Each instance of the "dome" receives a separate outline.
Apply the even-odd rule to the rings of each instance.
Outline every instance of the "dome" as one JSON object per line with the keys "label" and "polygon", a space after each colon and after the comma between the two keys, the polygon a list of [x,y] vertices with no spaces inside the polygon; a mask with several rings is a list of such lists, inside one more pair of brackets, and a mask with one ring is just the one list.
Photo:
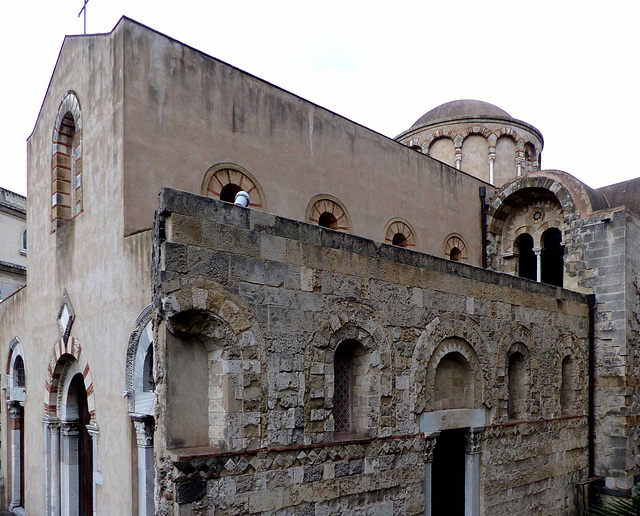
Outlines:
{"label": "dome", "polygon": [[412,129],[422,125],[431,124],[446,119],[469,118],[488,117],[514,119],[507,112],[492,104],[482,101],[465,99],[467,100],[458,100],[445,103],[429,111],[420,118],[412,125]]}

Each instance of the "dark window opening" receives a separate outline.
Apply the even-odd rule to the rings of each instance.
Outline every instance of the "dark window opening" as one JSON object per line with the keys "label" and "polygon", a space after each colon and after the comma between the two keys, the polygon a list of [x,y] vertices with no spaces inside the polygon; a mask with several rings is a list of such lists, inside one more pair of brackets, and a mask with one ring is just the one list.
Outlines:
{"label": "dark window opening", "polygon": [[155,390],[155,383],[153,375],[153,348],[150,344],[144,361],[143,378],[143,392],[151,392]]}
{"label": "dark window opening", "polygon": [[93,462],[92,458],[93,452],[92,439],[86,427],[91,424],[86,391],[83,378],[81,374],[76,374],[72,379],[69,389],[69,394],[68,399],[76,401],[79,419],[78,422],[78,469],[79,491],[78,510],[77,514],[81,516],[91,516],[93,513]]}
{"label": "dark window opening", "polygon": [[454,247],[450,250],[449,259],[453,261],[461,261],[462,259],[462,252],[459,248],[455,247]]}
{"label": "dark window opening", "polygon": [[20,388],[25,388],[26,384],[25,369],[23,360],[21,356],[17,356],[14,363],[15,385]]}
{"label": "dark window opening", "polygon": [[220,200],[227,202],[234,203],[237,193],[241,191],[241,187],[233,183],[229,183],[223,187],[220,193]]}
{"label": "dark window opening", "polygon": [[564,247],[562,244],[562,235],[560,230],[556,228],[551,228],[543,233],[542,238],[541,275],[541,281],[552,285],[562,287],[563,285],[563,261]]}
{"label": "dark window opening", "polygon": [[333,412],[335,427],[335,432],[349,432],[351,428],[352,381],[353,379],[353,347],[348,341],[340,344],[336,350],[334,358],[334,401]]}
{"label": "dark window opening", "polygon": [[408,243],[408,240],[406,236],[401,233],[397,233],[393,236],[392,243],[392,244],[401,247],[407,247]]}
{"label": "dark window opening", "polygon": [[535,253],[533,250],[533,237],[526,233],[522,233],[516,240],[514,245],[518,254],[518,276],[532,280],[537,280],[537,262]]}
{"label": "dark window opening", "polygon": [[320,226],[332,229],[338,229],[338,222],[336,218],[333,214],[328,212],[323,212],[317,221]]}

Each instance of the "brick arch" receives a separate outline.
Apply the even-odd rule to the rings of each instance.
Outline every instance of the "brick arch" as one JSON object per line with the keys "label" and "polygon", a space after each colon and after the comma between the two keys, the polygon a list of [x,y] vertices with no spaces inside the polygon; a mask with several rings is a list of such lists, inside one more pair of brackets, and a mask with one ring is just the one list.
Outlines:
{"label": "brick arch", "polygon": [[446,130],[444,129],[438,129],[426,135],[423,145],[424,152],[428,154],[431,146],[436,140],[444,138],[450,139],[454,144],[454,148],[456,145],[455,141],[458,136],[457,132],[451,129]]}
{"label": "brick arch", "polygon": [[417,245],[416,234],[409,222],[401,218],[397,217],[392,219],[386,224],[384,232],[384,242],[388,244],[392,244],[396,234],[402,234],[406,239],[406,245],[401,246],[411,249],[415,249]]}
{"label": "brick arch", "polygon": [[350,216],[345,205],[335,196],[328,194],[318,194],[311,199],[307,207],[304,220],[311,224],[319,225],[319,220],[323,213],[330,213],[335,217],[336,227],[330,228],[339,231],[350,232],[351,222]]}
{"label": "brick arch", "polygon": [[448,353],[455,352],[460,353],[468,362],[472,370],[474,379],[474,407],[478,408],[483,404],[489,406],[485,385],[489,385],[490,379],[488,375],[489,368],[485,358],[476,351],[482,349],[486,339],[476,323],[470,318],[466,316],[443,316],[437,317],[429,323],[418,339],[412,358],[410,379],[411,389],[411,403],[414,414],[432,410],[432,396],[436,369],[441,359]]}
{"label": "brick arch", "polygon": [[460,234],[456,233],[450,233],[445,239],[443,246],[443,250],[445,258],[451,259],[451,251],[455,248],[459,249],[461,254],[461,258],[459,261],[466,263],[468,262],[469,254],[469,250],[467,245],[464,239]]}
{"label": "brick arch", "polygon": [[[391,384],[393,380],[392,350],[382,324],[373,310],[366,305],[353,301],[336,302],[319,324],[310,343],[305,349],[305,380],[306,398],[311,401],[305,404],[305,433],[313,435],[312,439],[322,439],[325,431],[333,432],[331,411],[333,407],[333,366],[336,349],[342,342],[351,340],[359,342],[368,358],[370,371],[368,378],[379,387],[370,406],[371,411],[367,427],[370,438],[377,436],[381,430],[380,423],[380,401],[382,396],[391,396]],[[317,412],[324,409],[324,413]]]}
{"label": "brick arch", "polygon": [[219,199],[223,188],[230,184],[235,185],[249,194],[250,198],[249,207],[260,210],[266,211],[266,197],[263,189],[256,177],[243,167],[237,163],[226,162],[219,163],[209,168],[204,176],[201,188],[201,195],[212,198]]}
{"label": "brick arch", "polygon": [[544,175],[526,175],[515,179],[503,187],[496,195],[494,199],[487,208],[488,231],[495,234],[501,234],[505,223],[510,213],[522,203],[534,189],[545,190],[559,202],[564,215],[576,212],[574,200],[570,192],[562,183]]}
{"label": "brick arch", "polygon": [[463,141],[469,136],[474,135],[479,135],[484,137],[488,141],[492,135],[492,131],[485,127],[479,126],[473,126],[469,127],[460,133],[460,135]]}
{"label": "brick arch", "polygon": [[494,135],[496,136],[496,140],[501,137],[504,136],[511,138],[514,142],[517,145],[521,138],[518,134],[517,131],[510,127],[505,126],[498,129],[494,131]]}
{"label": "brick arch", "polygon": [[63,99],[57,111],[52,137],[51,182],[51,195],[52,203],[51,214],[52,232],[63,224],[83,211],[82,177],[83,159],[82,129],[83,125],[81,107],[77,94],[73,91],[69,91]]}
{"label": "brick arch", "polygon": [[82,374],[87,397],[88,408],[92,424],[97,425],[96,421],[94,387],[89,365],[78,340],[70,336],[66,344],[62,338],[53,347],[49,362],[45,384],[44,409],[45,416],[54,418],[60,416],[63,399],[62,387],[64,380],[64,374],[68,369],[71,362],[77,362],[78,369]]}

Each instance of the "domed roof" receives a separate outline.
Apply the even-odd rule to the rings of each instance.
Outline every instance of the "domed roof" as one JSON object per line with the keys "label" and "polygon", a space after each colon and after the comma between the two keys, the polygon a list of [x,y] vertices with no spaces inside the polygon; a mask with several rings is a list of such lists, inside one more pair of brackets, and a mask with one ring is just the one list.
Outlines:
{"label": "domed roof", "polygon": [[492,104],[482,101],[465,99],[448,102],[437,107],[429,111],[414,123],[411,128],[427,124],[431,124],[444,119],[469,118],[486,117],[493,117],[513,119],[507,112]]}

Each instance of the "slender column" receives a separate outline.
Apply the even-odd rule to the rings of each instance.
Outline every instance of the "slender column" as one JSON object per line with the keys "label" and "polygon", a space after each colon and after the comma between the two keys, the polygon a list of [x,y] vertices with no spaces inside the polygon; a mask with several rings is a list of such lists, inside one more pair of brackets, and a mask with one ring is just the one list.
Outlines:
{"label": "slender column", "polygon": [[78,516],[79,510],[79,467],[78,463],[79,447],[79,424],[76,419],[75,421],[67,421],[62,423],[62,435],[61,486],[61,514],[64,516]]}
{"label": "slender column", "polygon": [[480,516],[480,462],[481,438],[482,428],[471,428],[465,437],[466,441],[465,458],[465,516]]}
{"label": "slender column", "polygon": [[92,440],[92,499],[93,515],[97,516],[96,499],[96,484],[102,485],[102,481],[101,476],[98,472],[97,467],[97,443],[99,431],[97,424],[88,424],[86,428]]}
{"label": "slender column", "polygon": [[516,156],[517,175],[518,177],[522,175],[523,166],[525,161],[524,157],[521,154],[519,150],[519,154],[517,158]]}
{"label": "slender column", "polygon": [[542,249],[543,248],[539,247],[537,248],[533,248],[533,250],[536,256],[537,272],[536,274],[537,282],[541,282],[541,271],[542,267],[541,262],[541,253]]}
{"label": "slender column", "polygon": [[455,150],[455,163],[456,169],[460,170],[461,168],[462,154],[462,148],[460,147],[456,147]]}
{"label": "slender column", "polygon": [[495,147],[489,147],[489,152],[488,156],[489,162],[489,183],[493,185],[495,184],[494,181],[494,164],[496,156]]}
{"label": "slender column", "polygon": [[10,511],[22,506],[21,493],[21,472],[22,466],[20,458],[21,456],[21,417],[22,409],[20,402],[14,401],[9,402],[9,410],[11,425],[11,447],[12,483]]}
{"label": "slender column", "polygon": [[50,512],[51,516],[60,516],[60,430],[60,425],[58,420],[48,422],[48,426],[50,433],[50,470],[51,474],[50,485]]}
{"label": "slender column", "polygon": [[425,434],[426,441],[425,442],[424,456],[425,466],[425,476],[423,485],[423,489],[425,500],[425,505],[424,516],[432,516],[432,465],[434,452],[437,438],[440,434],[440,432],[433,432],[431,433]]}
{"label": "slender column", "polygon": [[154,483],[153,439],[155,424],[152,416],[145,415],[131,414],[131,418],[134,424],[136,435],[138,455],[138,512],[139,516],[152,516],[155,514],[154,503],[154,493],[153,489]]}

